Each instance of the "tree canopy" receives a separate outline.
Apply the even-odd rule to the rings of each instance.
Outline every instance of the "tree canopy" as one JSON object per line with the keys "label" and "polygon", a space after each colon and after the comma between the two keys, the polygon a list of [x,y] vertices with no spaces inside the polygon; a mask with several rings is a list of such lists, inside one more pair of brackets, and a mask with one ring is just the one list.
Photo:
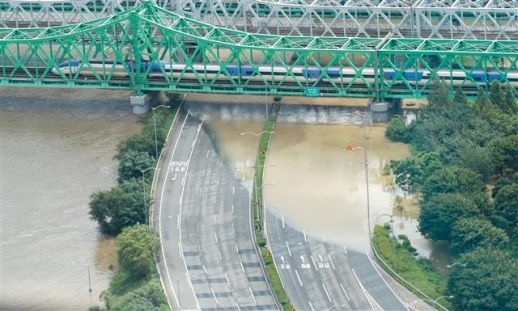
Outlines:
{"label": "tree canopy", "polygon": [[117,258],[120,265],[124,271],[128,272],[131,278],[145,278],[149,276],[154,266],[154,256],[157,257],[159,246],[159,242],[158,238],[148,226],[144,225],[137,225],[124,228],[117,238]]}
{"label": "tree canopy", "polygon": [[104,234],[115,236],[121,232],[124,227],[131,226],[138,223],[145,223],[146,219],[147,208],[150,204],[149,191],[145,192],[141,181],[131,179],[108,191],[98,191],[92,194],[90,204],[90,209],[89,213],[92,219],[98,222],[100,231]]}
{"label": "tree canopy", "polygon": [[454,254],[462,254],[473,250],[478,247],[487,248],[493,247],[496,248],[503,248],[510,241],[505,231],[492,225],[491,222],[482,218],[474,217],[462,218],[455,222],[452,228],[450,248]]}
{"label": "tree canopy", "polygon": [[441,240],[450,240],[452,227],[457,220],[467,217],[476,216],[480,211],[473,201],[470,200],[463,195],[458,193],[437,193],[421,203],[421,210],[418,219],[419,224],[418,228],[421,233],[427,238],[434,241]]}
{"label": "tree canopy", "polygon": [[448,293],[453,296],[451,300],[455,310],[486,311],[491,310],[518,311],[518,281],[518,261],[505,251],[503,250],[491,248],[478,248],[473,251],[462,255],[458,260],[458,264],[452,266],[448,281]]}

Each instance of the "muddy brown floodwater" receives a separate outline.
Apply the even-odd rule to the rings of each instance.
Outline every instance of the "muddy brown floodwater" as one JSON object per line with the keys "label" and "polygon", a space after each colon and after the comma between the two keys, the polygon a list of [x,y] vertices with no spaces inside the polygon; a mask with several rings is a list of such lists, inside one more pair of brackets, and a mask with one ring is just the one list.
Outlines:
{"label": "muddy brown floodwater", "polygon": [[[333,109],[302,107],[298,108],[288,107],[283,111],[283,105],[270,145],[264,183],[269,185],[263,187],[267,207],[294,227],[314,236],[345,245],[350,248],[364,250],[368,243],[365,169],[362,148],[350,153],[345,150],[347,145],[363,147],[363,129],[357,125],[352,125],[351,111],[346,108]],[[224,154],[245,183],[251,184],[253,179],[255,160],[257,152],[257,137],[251,133],[261,133],[264,120],[264,106],[237,107],[229,105],[215,106],[205,106],[199,105],[191,108],[192,113],[204,119],[215,135]],[[371,221],[373,226],[376,217],[383,213],[392,214],[394,191],[390,191],[390,177],[383,175],[383,168],[390,160],[404,158],[410,153],[404,144],[391,142],[384,137],[385,126],[379,125],[365,128],[368,163]]]}
{"label": "muddy brown floodwater", "polygon": [[91,194],[98,189],[107,190],[115,184],[117,173],[117,163],[113,160],[118,142],[139,130],[137,119],[131,112],[128,92],[112,91],[95,91],[0,88],[0,148],[1,164],[0,203],[1,223],[0,310],[55,311],[85,311],[91,306],[99,305],[99,294],[107,287],[112,273],[109,267],[115,264],[114,240],[102,238],[98,233],[95,223],[88,218],[88,205]]}

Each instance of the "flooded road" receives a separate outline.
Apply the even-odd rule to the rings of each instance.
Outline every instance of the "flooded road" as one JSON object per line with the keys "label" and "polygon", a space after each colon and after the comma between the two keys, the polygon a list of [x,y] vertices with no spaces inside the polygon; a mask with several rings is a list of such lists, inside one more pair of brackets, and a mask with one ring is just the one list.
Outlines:
{"label": "flooded road", "polygon": [[128,102],[128,92],[0,88],[0,124],[1,186],[0,201],[1,223],[0,310],[60,311],[85,310],[98,304],[101,291],[107,288],[112,272],[109,267],[115,264],[115,241],[104,239],[98,234],[96,224],[88,217],[88,204],[92,193],[97,190],[106,190],[115,185],[117,174],[117,164],[113,159],[118,141],[140,130]]}
{"label": "flooded road", "polygon": [[[363,147],[363,129],[355,124],[350,108],[319,108],[283,106],[272,139],[269,151],[264,183],[268,185],[263,190],[267,207],[292,226],[309,234],[345,245],[351,249],[364,250],[368,244],[368,237],[365,168],[362,148],[350,153],[345,150],[347,145]],[[257,133],[262,131],[265,114],[263,105],[239,107],[229,105],[213,106],[198,105],[190,108],[192,113],[204,119],[205,124],[213,131],[221,149],[240,177],[248,184],[252,184],[257,148],[257,136],[246,132]],[[401,159],[409,154],[408,148],[403,144],[390,142],[384,136],[384,125],[375,125],[365,129],[368,162],[371,226],[381,213],[392,214],[394,194],[390,186],[390,179],[383,174],[384,165],[392,159]],[[327,119],[326,125],[320,123]]]}

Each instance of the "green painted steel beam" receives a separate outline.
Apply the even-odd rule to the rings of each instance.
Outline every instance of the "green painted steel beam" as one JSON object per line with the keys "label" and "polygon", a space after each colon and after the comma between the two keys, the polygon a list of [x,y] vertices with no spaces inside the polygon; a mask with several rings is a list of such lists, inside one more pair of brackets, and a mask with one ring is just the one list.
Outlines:
{"label": "green painted steel beam", "polygon": [[[254,34],[217,27],[184,17],[155,6],[148,2],[140,6],[108,17],[79,24],[48,28],[0,29],[0,85],[51,87],[106,88],[132,90],[137,93],[153,90],[166,90],[188,92],[239,94],[264,94],[265,88],[270,94],[287,95],[303,95],[307,89],[318,88],[323,96],[379,97],[385,98],[424,97],[429,91],[429,77],[438,76],[448,82],[452,90],[460,86],[473,93],[481,86],[487,89],[489,82],[480,83],[480,72],[492,71],[504,78],[517,70],[518,41],[508,41],[413,39],[394,39],[282,36]],[[78,61],[75,67],[71,60]]]}

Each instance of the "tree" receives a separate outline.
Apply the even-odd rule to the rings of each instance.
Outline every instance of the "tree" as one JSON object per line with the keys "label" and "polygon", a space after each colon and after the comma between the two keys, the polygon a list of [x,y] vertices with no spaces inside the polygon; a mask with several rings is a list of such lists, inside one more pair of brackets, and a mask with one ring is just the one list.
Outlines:
{"label": "tree", "polygon": [[145,131],[139,134],[133,135],[124,140],[119,143],[117,147],[118,151],[117,155],[114,158],[119,161],[125,154],[131,151],[134,152],[141,152],[146,153],[151,156],[155,156],[155,142],[153,137],[147,132]]}
{"label": "tree", "polygon": [[442,109],[448,107],[451,101],[449,97],[449,89],[444,82],[440,80],[436,77],[433,77],[430,86],[430,92],[427,97],[428,101],[428,104],[425,109],[426,110]]}
{"label": "tree", "polygon": [[455,93],[453,101],[460,104],[466,105],[468,104],[468,100],[466,96],[460,87],[458,89],[457,87],[456,93]]}
{"label": "tree", "polygon": [[433,241],[442,240],[451,240],[451,232],[453,224],[460,219],[475,216],[480,212],[477,206],[470,200],[458,193],[439,193],[430,197],[425,201],[421,203],[420,214],[418,218],[419,225],[418,226],[419,231],[428,239]]}
{"label": "tree", "polygon": [[465,194],[482,192],[486,192],[486,187],[480,174],[476,173],[471,170],[464,168],[444,166],[444,167],[436,171],[430,176],[425,181],[422,188],[423,199],[426,201],[429,197],[438,193],[463,193]]}
{"label": "tree", "polygon": [[395,176],[396,184],[404,191],[412,193],[419,190],[428,176],[443,166],[439,158],[438,154],[429,152],[423,152],[414,157],[410,157],[400,160],[391,160],[389,164]]}
{"label": "tree", "polygon": [[[118,179],[119,183],[133,178],[138,179],[142,178],[142,171],[155,166],[155,159],[146,153],[135,151],[129,151],[121,156],[118,169]],[[149,172],[147,176],[152,176],[153,172]]]}
{"label": "tree", "polygon": [[471,217],[469,218],[462,218],[454,223],[451,233],[451,241],[450,248],[453,253],[459,254],[471,251],[478,247],[487,248],[493,247],[494,248],[503,248],[509,241],[508,237],[505,231],[492,225],[490,221],[477,217]]}
{"label": "tree", "polygon": [[149,207],[150,200],[148,194],[143,193],[142,183],[133,179],[124,182],[120,185],[108,191],[98,191],[92,194],[90,204],[90,210],[89,212],[91,219],[98,222],[101,233],[114,236],[120,233],[124,227],[130,226],[139,223],[145,223],[146,215],[146,211],[143,198],[146,198],[146,203]]}
{"label": "tree", "polygon": [[494,155],[498,160],[503,169],[507,168],[518,172],[518,161],[515,159],[518,159],[518,135],[511,135],[500,139],[498,145],[493,145],[494,150],[493,151]]}
{"label": "tree", "polygon": [[396,117],[391,119],[391,121],[387,127],[386,126],[385,136],[390,139],[394,141],[400,141],[398,142],[408,143],[411,141],[411,137],[409,129],[405,123],[405,119],[400,117]]}
{"label": "tree", "polygon": [[154,266],[154,258],[156,258],[159,242],[158,238],[148,226],[139,224],[134,226],[124,228],[121,233],[117,238],[117,259],[122,269],[128,273],[130,277],[136,279],[147,278],[150,274]]}
{"label": "tree", "polygon": [[475,103],[475,105],[478,111],[483,114],[486,115],[491,112],[492,112],[493,108],[491,101],[490,101],[482,87],[479,87],[477,97]]}
{"label": "tree", "polygon": [[460,153],[458,160],[454,162],[459,166],[472,170],[474,172],[479,173],[484,181],[487,181],[493,173],[495,169],[495,166],[493,162],[491,150],[486,147],[479,146],[473,143],[469,143],[464,147]]}
{"label": "tree", "polygon": [[492,310],[518,311],[518,305],[518,261],[508,253],[502,250],[490,248],[478,248],[472,252],[462,255],[457,262],[461,263],[452,267],[448,280],[447,290],[449,294],[453,296],[451,300],[455,310],[485,311]]}
{"label": "tree", "polygon": [[504,99],[505,101],[505,106],[504,111],[510,114],[517,114],[518,112],[518,106],[516,103],[515,97],[515,93],[511,85],[507,85],[505,89]]}
{"label": "tree", "polygon": [[494,107],[499,107],[502,111],[502,106],[505,105],[504,96],[504,94],[501,87],[499,82],[497,80],[493,81],[490,87],[490,89],[489,98]]}
{"label": "tree", "polygon": [[169,310],[166,299],[163,293],[163,289],[157,279],[152,279],[144,286],[123,296],[119,299],[114,301],[110,301],[110,311],[167,311]]}
{"label": "tree", "polygon": [[495,197],[495,210],[511,224],[515,227],[518,223],[518,183],[514,183],[509,185],[504,186],[500,189]]}

